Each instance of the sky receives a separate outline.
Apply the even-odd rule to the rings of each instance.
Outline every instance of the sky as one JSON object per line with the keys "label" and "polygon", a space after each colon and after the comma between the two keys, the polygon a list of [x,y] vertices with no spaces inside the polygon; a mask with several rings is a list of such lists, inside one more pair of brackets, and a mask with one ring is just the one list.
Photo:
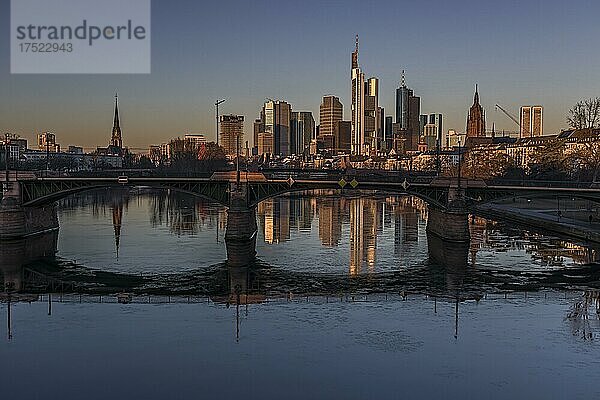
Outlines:
{"label": "sky", "polygon": [[252,124],[266,98],[287,100],[295,111],[312,111],[317,123],[321,97],[326,94],[338,95],[343,104],[345,120],[350,118],[350,62],[356,33],[360,36],[359,62],[366,76],[377,76],[380,81],[380,102],[387,115],[394,115],[394,95],[402,69],[406,70],[406,82],[421,98],[421,113],[443,113],[445,129],[465,130],[467,111],[473,100],[474,85],[478,84],[482,104],[486,110],[488,129],[495,122],[496,131],[519,129],[516,125],[493,106],[498,103],[517,116],[520,105],[539,104],[544,105],[545,133],[555,133],[566,127],[565,117],[569,108],[578,100],[600,95],[600,54],[598,48],[600,4],[597,0],[461,1],[422,0],[418,1],[329,1],[165,0],[152,0],[152,74],[66,75],[10,75],[10,0],[0,0],[0,132],[14,132],[33,142],[38,132],[54,131],[61,146],[79,145],[89,148],[108,145],[112,126],[114,93],[118,90],[124,146],[141,150],[187,133],[204,133],[210,141],[215,139],[215,100],[227,99],[220,107],[221,113],[245,115],[245,137],[252,142]]}

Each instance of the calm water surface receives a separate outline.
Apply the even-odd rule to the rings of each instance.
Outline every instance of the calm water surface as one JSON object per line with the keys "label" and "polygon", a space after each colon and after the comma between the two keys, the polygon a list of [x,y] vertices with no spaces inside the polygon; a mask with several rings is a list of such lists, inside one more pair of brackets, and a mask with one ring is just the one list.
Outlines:
{"label": "calm water surface", "polygon": [[[258,208],[257,264],[251,268],[227,268],[224,238],[227,215],[223,208],[191,197],[141,190],[133,192],[98,191],[67,199],[59,205],[60,232],[57,238],[38,239],[3,249],[3,278],[15,282],[22,293],[11,298],[10,308],[5,294],[0,310],[6,321],[0,329],[0,383],[7,398],[21,399],[192,398],[416,398],[512,398],[551,399],[600,398],[600,325],[597,312],[598,253],[594,246],[554,238],[478,218],[472,218],[470,246],[444,243],[426,234],[427,206],[415,198],[382,196],[344,197],[328,192],[283,197],[262,202]],[[132,304],[118,304],[116,293],[130,292]]]}

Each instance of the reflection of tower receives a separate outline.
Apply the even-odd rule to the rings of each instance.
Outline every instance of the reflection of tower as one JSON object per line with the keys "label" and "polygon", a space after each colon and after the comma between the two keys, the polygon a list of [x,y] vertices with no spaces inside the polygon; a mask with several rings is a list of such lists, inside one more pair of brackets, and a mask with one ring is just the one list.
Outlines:
{"label": "reflection of tower", "polygon": [[350,274],[357,274],[361,272],[364,260],[370,269],[374,267],[376,259],[377,221],[377,201],[373,199],[358,198],[350,200],[350,266],[349,270]]}
{"label": "reflection of tower", "polygon": [[319,223],[319,237],[323,245],[331,247],[338,245],[341,239],[341,233],[342,229],[341,222],[341,218],[340,199],[328,197],[320,198],[318,203]]}
{"label": "reflection of tower", "polygon": [[312,198],[308,198],[304,196],[300,198],[301,202],[301,215],[300,219],[299,230],[302,231],[310,232],[312,228],[312,222],[314,218],[314,214],[311,205]]}
{"label": "reflection of tower", "polygon": [[279,226],[278,227],[278,238],[277,242],[283,242],[289,240],[290,236],[290,197],[284,197],[276,199],[275,204],[277,204],[276,211],[277,218]]}
{"label": "reflection of tower", "polygon": [[363,199],[358,199],[354,199],[350,201],[350,267],[349,271],[351,275],[359,273],[362,265],[362,250],[364,246],[362,231],[364,225],[363,216]]}
{"label": "reflection of tower", "polygon": [[419,200],[415,201],[412,197],[402,197],[396,206],[394,215],[395,239],[394,244],[395,254],[401,254],[410,251],[410,244],[418,242],[418,229],[419,215],[418,211]]}
{"label": "reflection of tower", "polygon": [[374,268],[376,259],[376,244],[378,224],[379,223],[378,216],[378,201],[374,199],[365,199],[366,207],[366,214],[364,219],[365,227],[364,225],[365,245],[365,257],[370,271]]}
{"label": "reflection of tower", "polygon": [[289,198],[289,223],[290,229],[295,231],[299,230],[302,223],[303,213],[303,204],[305,203],[305,199],[301,196],[299,196],[292,194]]}
{"label": "reflection of tower", "polygon": [[476,261],[476,257],[477,253],[480,248],[484,247],[486,240],[486,220],[482,218],[478,217],[472,216],[470,226],[470,235],[471,239],[470,244],[470,260],[471,264],[475,265]]}
{"label": "reflection of tower", "polygon": [[123,203],[122,199],[113,201],[112,210],[112,219],[114,231],[115,241],[116,255],[118,260],[119,255],[120,241],[122,223],[123,213]]}
{"label": "reflection of tower", "polygon": [[259,204],[258,209],[259,215],[263,221],[264,237],[266,243],[271,244],[278,243],[289,240],[290,234],[290,198],[275,198],[273,199],[268,199]]}

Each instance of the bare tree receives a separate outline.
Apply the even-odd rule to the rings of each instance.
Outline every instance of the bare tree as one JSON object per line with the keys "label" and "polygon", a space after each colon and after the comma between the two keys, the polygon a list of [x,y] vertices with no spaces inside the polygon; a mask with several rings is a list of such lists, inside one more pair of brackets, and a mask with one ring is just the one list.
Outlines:
{"label": "bare tree", "polygon": [[569,111],[567,118],[567,122],[573,129],[580,129],[595,128],[600,125],[600,97],[596,97],[580,101],[573,106]]}
{"label": "bare tree", "polygon": [[506,153],[497,151],[490,149],[482,149],[480,150],[471,150],[464,155],[461,169],[461,173],[464,177],[468,177],[478,179],[489,179],[503,175],[512,163],[509,157]]}
{"label": "bare tree", "polygon": [[600,141],[593,141],[584,143],[577,147],[577,148],[570,156],[568,161],[572,162],[572,167],[584,170],[589,170],[592,174],[592,181],[596,183],[600,170]]}

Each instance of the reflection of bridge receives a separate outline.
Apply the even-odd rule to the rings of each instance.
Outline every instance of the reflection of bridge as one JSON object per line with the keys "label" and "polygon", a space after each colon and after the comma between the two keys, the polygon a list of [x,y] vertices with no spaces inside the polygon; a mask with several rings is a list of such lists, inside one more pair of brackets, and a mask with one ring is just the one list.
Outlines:
{"label": "reflection of bridge", "polygon": [[18,238],[33,232],[58,227],[53,206],[55,201],[70,195],[88,190],[116,186],[142,186],[172,190],[206,198],[226,206],[229,214],[226,236],[229,262],[233,265],[247,265],[255,256],[256,226],[255,207],[262,201],[285,193],[325,189],[333,189],[347,192],[374,191],[415,196],[425,201],[429,206],[428,231],[441,237],[445,240],[464,243],[469,241],[469,232],[467,216],[472,206],[504,198],[546,196],[566,196],[600,200],[600,190],[593,188],[570,187],[567,183],[561,186],[526,186],[487,184],[483,181],[464,180],[460,181],[448,178],[419,177],[415,178],[401,177],[402,181],[393,181],[389,176],[385,179],[347,175],[340,175],[337,180],[328,175],[321,179],[288,175],[288,179],[267,179],[263,174],[253,174],[251,178],[236,182],[226,176],[214,178],[146,177],[125,178],[105,177],[76,178],[70,177],[15,179],[4,184],[2,204],[0,208],[0,238]]}
{"label": "reflection of bridge", "polygon": [[[428,234],[429,259],[409,268],[386,273],[358,275],[312,273],[292,271],[259,263],[241,267],[221,264],[193,271],[145,276],[89,269],[55,257],[58,232],[54,231],[22,239],[0,241],[0,302],[7,302],[7,318],[8,338],[12,338],[11,304],[21,302],[48,301],[48,316],[52,314],[53,302],[164,303],[181,302],[185,303],[212,302],[236,306],[236,319],[239,327],[239,306],[275,300],[292,301],[306,301],[341,302],[396,300],[404,300],[424,295],[434,301],[451,299],[455,302],[456,324],[458,320],[458,302],[465,300],[479,300],[492,293],[506,297],[508,292],[519,290],[535,290],[543,288],[561,288],[598,281],[599,271],[589,267],[558,269],[549,274],[531,274],[524,280],[523,271],[490,270],[467,267],[470,244],[445,242],[435,235]],[[235,253],[238,249],[228,246],[228,252]]]}
{"label": "reflection of bridge", "polygon": [[119,273],[90,269],[65,260],[56,260],[55,255],[57,244],[57,231],[18,240],[0,242],[0,302],[4,293],[78,293],[104,295],[126,292],[138,296],[204,296],[219,302],[234,302],[237,295],[242,293],[244,302],[262,301],[269,296],[277,297],[283,295],[323,295],[331,297],[361,293],[420,293],[443,297],[453,296],[459,291],[464,298],[474,298],[488,292],[556,287],[566,287],[598,281],[599,270],[587,266],[556,269],[543,274],[529,274],[525,278],[522,271],[468,268],[469,245],[446,242],[431,234],[426,238],[430,258],[409,268],[385,273],[357,275],[300,272],[257,263],[249,267],[234,267],[222,264],[196,270],[170,274],[146,275]]}

